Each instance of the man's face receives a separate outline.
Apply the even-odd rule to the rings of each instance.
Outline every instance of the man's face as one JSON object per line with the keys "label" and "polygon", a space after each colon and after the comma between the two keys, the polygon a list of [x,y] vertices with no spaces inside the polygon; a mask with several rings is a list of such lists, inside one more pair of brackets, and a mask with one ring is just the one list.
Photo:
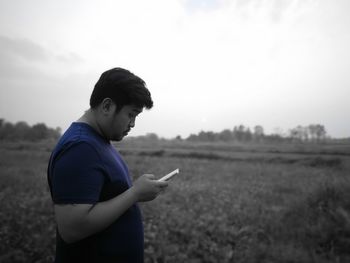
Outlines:
{"label": "man's face", "polygon": [[117,112],[112,116],[109,124],[109,128],[110,140],[114,141],[118,141],[122,140],[135,125],[135,120],[138,115],[142,112],[142,108],[138,107],[134,105],[125,105],[124,107]]}

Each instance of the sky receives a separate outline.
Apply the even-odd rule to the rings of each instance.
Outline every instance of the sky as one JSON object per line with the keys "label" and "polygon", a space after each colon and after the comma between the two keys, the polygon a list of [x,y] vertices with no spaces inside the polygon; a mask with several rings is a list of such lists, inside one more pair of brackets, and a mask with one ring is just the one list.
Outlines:
{"label": "sky", "polygon": [[346,0],[132,0],[125,1],[111,0],[0,0],[0,117],[10,122],[25,121],[31,125],[42,122],[53,128],[60,127],[64,130],[88,109],[91,92],[102,72],[114,67],[124,67],[144,79],[152,95],[154,106],[150,111],[144,111],[137,119],[135,129],[128,135],[135,136],[155,133],[162,137],[172,138],[178,135],[186,137],[201,130],[219,132],[242,124],[252,129],[256,125],[262,125],[267,134],[278,131],[285,133],[298,125],[323,124],[329,136],[340,138],[350,136],[350,15],[350,1]]}

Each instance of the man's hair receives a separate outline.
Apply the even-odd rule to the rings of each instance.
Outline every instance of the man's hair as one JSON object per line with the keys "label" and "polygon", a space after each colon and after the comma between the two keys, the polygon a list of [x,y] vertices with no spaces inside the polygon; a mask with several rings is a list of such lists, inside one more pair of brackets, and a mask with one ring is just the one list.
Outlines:
{"label": "man's hair", "polygon": [[139,77],[127,70],[122,68],[114,68],[104,72],[100,77],[98,81],[95,86],[90,98],[90,108],[96,108],[105,98],[109,98],[113,100],[113,102],[117,104],[117,111],[119,111],[123,106],[128,105],[134,105],[141,108],[151,109],[153,107],[153,103],[150,92],[146,87],[145,82]]}

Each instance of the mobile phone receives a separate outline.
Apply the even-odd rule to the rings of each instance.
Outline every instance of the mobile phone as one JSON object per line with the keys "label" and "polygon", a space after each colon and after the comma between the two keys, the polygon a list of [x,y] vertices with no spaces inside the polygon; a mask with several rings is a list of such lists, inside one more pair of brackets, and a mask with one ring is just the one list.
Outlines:
{"label": "mobile phone", "polygon": [[179,173],[179,169],[178,168],[168,174],[157,180],[161,182],[166,181],[173,177],[175,175]]}

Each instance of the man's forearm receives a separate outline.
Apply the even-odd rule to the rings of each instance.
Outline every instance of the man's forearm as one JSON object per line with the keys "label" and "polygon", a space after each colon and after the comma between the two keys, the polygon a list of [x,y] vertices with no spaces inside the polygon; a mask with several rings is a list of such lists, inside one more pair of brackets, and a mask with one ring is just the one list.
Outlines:
{"label": "man's forearm", "polygon": [[91,235],[101,231],[106,228],[121,216],[128,209],[135,203],[138,201],[137,195],[133,187],[123,193],[107,201],[97,203],[94,205],[85,204],[69,205],[55,205],[56,219],[58,223],[58,228],[62,238],[68,243],[72,243],[78,241]]}
{"label": "man's forearm", "polygon": [[145,174],[134,182],[133,186],[121,194],[109,200],[93,204],[55,205],[55,214],[59,232],[64,241],[71,243],[75,242],[105,229],[122,215],[129,208],[135,203],[140,201],[140,202],[153,200],[168,184],[167,182],[161,182],[154,180],[154,176]]}

